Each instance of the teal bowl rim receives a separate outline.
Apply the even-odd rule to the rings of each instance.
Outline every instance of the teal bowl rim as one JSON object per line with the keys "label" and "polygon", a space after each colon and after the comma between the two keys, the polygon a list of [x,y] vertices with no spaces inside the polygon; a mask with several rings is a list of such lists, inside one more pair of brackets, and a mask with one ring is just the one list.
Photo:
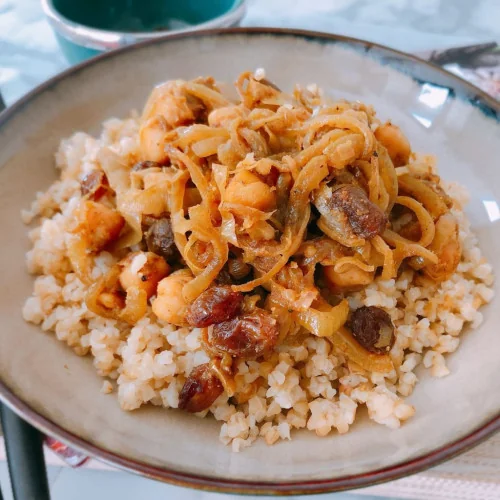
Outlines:
{"label": "teal bowl rim", "polygon": [[173,30],[163,30],[151,32],[133,32],[106,30],[96,28],[72,21],[60,13],[55,7],[52,0],[41,0],[42,8],[52,28],[61,36],[79,46],[100,51],[115,49],[141,41],[154,39],[176,34],[193,32],[210,29],[231,27],[237,25],[245,14],[247,0],[235,0],[229,11],[208,21],[181,29]]}

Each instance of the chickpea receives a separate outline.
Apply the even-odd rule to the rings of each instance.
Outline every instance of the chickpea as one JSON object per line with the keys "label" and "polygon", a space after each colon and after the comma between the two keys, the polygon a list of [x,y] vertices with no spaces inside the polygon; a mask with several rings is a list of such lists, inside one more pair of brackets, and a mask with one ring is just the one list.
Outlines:
{"label": "chickpea", "polygon": [[[169,274],[170,268],[163,258],[151,252],[135,252],[130,254],[118,264],[124,267],[119,276],[120,283],[124,290],[134,287],[145,290],[148,299],[156,293],[157,286],[160,280]],[[133,268],[140,265],[141,267],[138,270]]]}
{"label": "chickpea", "polygon": [[433,252],[438,256],[438,264],[429,264],[423,268],[423,272],[430,278],[438,283],[449,279],[456,269],[460,261],[462,253],[461,243],[459,239],[459,227],[456,219],[452,214],[448,213],[441,216],[437,222],[435,227],[436,229],[435,236],[429,248]]}
{"label": "chickpea", "polygon": [[208,116],[208,122],[209,126],[214,127],[221,127],[226,126],[235,119],[243,117],[243,114],[240,108],[236,106],[229,106],[215,109],[210,112]]}
{"label": "chickpea", "polygon": [[191,281],[193,277],[190,271],[186,269],[182,269],[173,273],[169,276],[161,280],[157,289],[157,297],[152,303],[152,309],[158,318],[177,326],[188,326],[186,316],[189,309],[189,304],[184,300],[182,292],[184,285]]}
{"label": "chickpea", "polygon": [[376,138],[386,149],[395,167],[403,166],[408,164],[411,152],[410,143],[399,127],[398,127],[388,122],[387,123],[378,127],[374,134]]}
{"label": "chickpea", "polygon": [[125,306],[125,298],[121,295],[117,293],[109,292],[103,292],[98,296],[97,302],[105,308],[111,310],[122,310]]}
{"label": "chickpea", "polygon": [[334,266],[325,266],[323,269],[325,278],[329,287],[334,291],[354,291],[370,284],[373,280],[374,273],[372,272],[365,271],[354,265],[345,265],[343,268],[343,272],[339,273],[334,270]]}
{"label": "chickpea", "polygon": [[167,161],[168,157],[165,151],[166,135],[169,129],[164,120],[161,116],[156,117],[156,116],[144,122],[146,123],[141,128],[139,133],[140,143],[140,147],[143,157],[161,164]]}
{"label": "chickpea", "polygon": [[147,102],[143,113],[141,126],[139,134],[141,152],[144,159],[164,163],[168,158],[165,152],[166,136],[169,131],[181,125],[188,125],[199,119],[204,112],[204,105],[196,98],[188,94],[185,88],[185,82],[178,80],[173,80],[160,85],[153,90]]}
{"label": "chickpea", "polygon": [[235,175],[228,185],[225,194],[225,201],[229,203],[239,204],[264,211],[268,211],[273,210],[276,206],[276,194],[271,188],[256,175],[246,170],[242,170]]}
{"label": "chickpea", "polygon": [[98,252],[112,242],[117,239],[125,223],[124,219],[119,212],[102,204],[87,200],[83,204],[80,210],[79,215],[80,225],[76,232],[80,232],[87,240],[88,247],[92,251]]}

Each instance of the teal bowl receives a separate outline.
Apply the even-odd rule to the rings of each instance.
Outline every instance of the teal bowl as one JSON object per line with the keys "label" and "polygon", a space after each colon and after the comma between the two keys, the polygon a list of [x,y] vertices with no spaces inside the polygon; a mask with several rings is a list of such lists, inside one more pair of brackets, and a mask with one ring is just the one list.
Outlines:
{"label": "teal bowl", "polygon": [[114,49],[140,41],[163,37],[173,34],[208,29],[229,27],[238,25],[246,10],[246,0],[111,0],[42,0],[42,7],[55,33],[60,46],[66,58],[70,63],[75,64],[105,51]]}

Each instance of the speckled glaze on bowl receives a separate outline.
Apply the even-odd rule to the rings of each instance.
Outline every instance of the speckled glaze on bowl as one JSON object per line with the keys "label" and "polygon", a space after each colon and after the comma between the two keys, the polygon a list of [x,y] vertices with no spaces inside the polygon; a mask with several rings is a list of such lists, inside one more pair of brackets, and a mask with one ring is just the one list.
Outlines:
{"label": "speckled glaze on bowl", "polygon": [[292,440],[268,448],[262,441],[236,455],[218,441],[219,424],[177,411],[146,408],[130,413],[120,411],[116,398],[99,393],[102,380],[95,374],[90,358],[79,358],[53,336],[23,322],[20,311],[24,300],[31,293],[32,279],[24,270],[24,253],[30,246],[18,212],[29,205],[36,191],[46,189],[56,176],[52,157],[60,140],[78,130],[97,133],[101,121],[109,117],[126,115],[131,108],[141,108],[153,85],[166,79],[212,75],[221,80],[232,81],[241,70],[265,67],[269,78],[283,88],[315,82],[332,94],[373,104],[382,119],[389,118],[403,127],[416,150],[438,155],[442,176],[464,183],[472,193],[469,214],[484,251],[499,276],[500,220],[500,170],[496,168],[500,154],[499,104],[469,84],[412,57],[370,43],[318,33],[261,29],[233,29],[220,33],[208,32],[148,42],[110,53],[76,67],[47,82],[4,113],[0,119],[0,225],[3,234],[0,252],[0,398],[38,428],[96,457],[123,468],[172,483],[213,490],[252,493],[298,494],[339,490],[363,486],[417,472],[469,448],[500,428],[499,326],[500,310],[498,296],[484,309],[485,323],[476,331],[465,333],[459,350],[447,358],[452,374],[443,379],[432,379],[426,372],[419,372],[420,382],[410,399],[418,413],[398,430],[390,430],[360,418],[348,434],[319,438],[309,432],[295,432]]}

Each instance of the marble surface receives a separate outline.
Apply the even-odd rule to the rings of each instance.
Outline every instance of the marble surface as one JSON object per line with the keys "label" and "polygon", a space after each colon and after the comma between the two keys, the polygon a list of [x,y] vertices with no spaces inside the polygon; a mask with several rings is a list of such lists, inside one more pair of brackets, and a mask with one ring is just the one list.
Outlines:
{"label": "marble surface", "polygon": [[[248,11],[243,21],[243,26],[268,26],[291,27],[331,32],[365,39],[410,52],[415,52],[490,41],[500,42],[500,0],[249,0]],[[55,38],[42,13],[39,0],[0,0],[0,90],[9,105],[35,86],[65,68],[67,64],[59,49]],[[497,436],[467,454],[422,474],[391,483],[359,491],[358,495],[379,495],[382,499],[387,497],[438,499],[446,498],[483,500],[500,499],[500,436]],[[214,500],[220,496],[176,488],[155,486],[150,498],[208,499]],[[105,472],[78,471],[70,473],[91,488],[85,497],[104,498],[98,494],[100,481],[104,485]],[[149,481],[120,473],[112,473],[118,483],[126,484],[129,491],[137,491],[130,481],[139,481],[142,494],[146,484],[156,484]],[[325,496],[334,499],[360,498],[354,494]],[[75,491],[73,478],[66,491]],[[67,494],[55,498],[77,498]],[[70,474],[59,471],[61,477]],[[116,491],[114,486],[110,486],[111,491]]]}
{"label": "marble surface", "polygon": [[[500,1],[496,0],[289,0],[249,0],[247,13],[242,24],[246,26],[267,26],[292,27],[324,31],[361,38],[380,43],[408,52],[416,52],[495,40],[500,42]],[[41,82],[67,67],[50,27],[44,18],[39,0],[0,0],[0,89],[8,105]]]}

